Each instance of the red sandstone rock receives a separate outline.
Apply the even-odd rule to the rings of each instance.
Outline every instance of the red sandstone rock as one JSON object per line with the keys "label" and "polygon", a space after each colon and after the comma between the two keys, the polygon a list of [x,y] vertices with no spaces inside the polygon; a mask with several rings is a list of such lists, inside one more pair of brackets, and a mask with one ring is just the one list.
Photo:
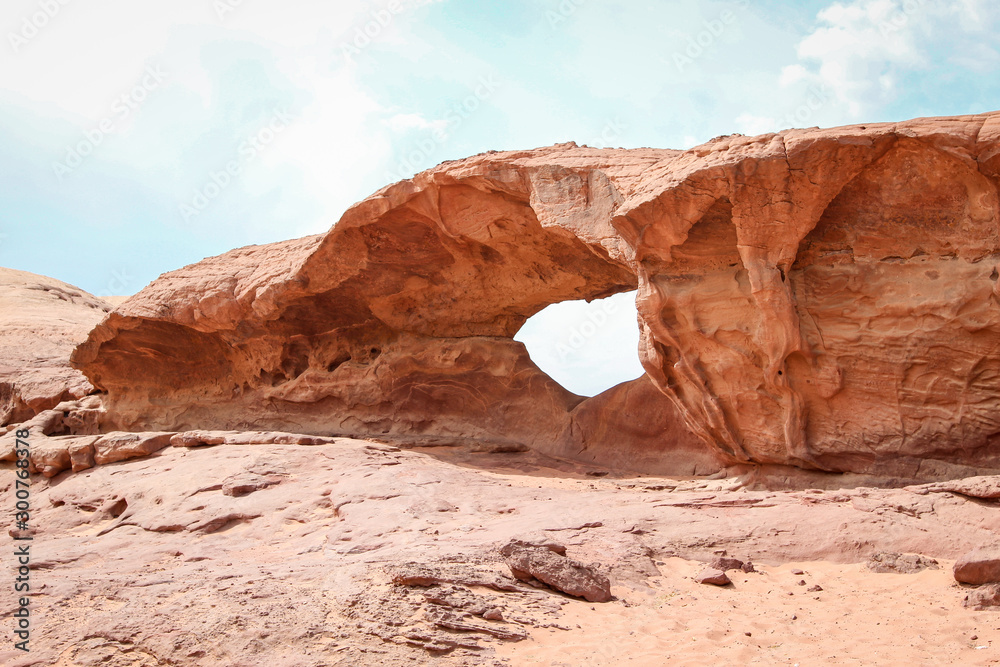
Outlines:
{"label": "red sandstone rock", "polygon": [[102,465],[110,463],[148,455],[167,447],[173,434],[152,432],[136,433],[113,432],[98,438],[93,442],[94,454],[94,459],[97,464]]}
{"label": "red sandstone rock", "polygon": [[[74,353],[74,362],[108,398],[107,429],[271,428],[322,434],[375,436],[409,442],[489,442],[524,445],[597,463],[705,473],[740,463],[789,465],[906,480],[940,480],[1000,468],[1000,450],[990,445],[1000,429],[1000,358],[993,343],[1000,332],[998,265],[1000,257],[1000,114],[994,114],[719,138],[690,150],[594,150],[569,143],[532,151],[496,152],[450,162],[381,190],[353,207],[323,236],[237,250],[165,275],[112,313]],[[551,382],[510,338],[531,314],[558,300],[599,297],[638,287],[640,357],[649,378],[585,401]],[[647,391],[650,380],[668,401]]]}
{"label": "red sandstone rock", "polygon": [[995,547],[981,547],[965,554],[955,561],[953,571],[957,582],[975,585],[1000,582],[1000,548]]}
{"label": "red sandstone rock", "polygon": [[979,611],[994,610],[1000,606],[1000,584],[993,583],[979,587],[969,592],[965,597],[963,601],[963,606]]}
{"label": "red sandstone rock", "polygon": [[242,474],[230,478],[224,481],[222,485],[222,494],[235,497],[244,496],[280,483],[282,478],[274,475],[268,476],[262,476],[255,474]]}
{"label": "red sandstone rock", "polygon": [[739,570],[743,571],[745,565],[744,561],[735,558],[725,557],[716,557],[709,564],[710,568],[723,571],[724,572],[728,570]]}
{"label": "red sandstone rock", "polygon": [[612,599],[609,579],[594,569],[562,555],[550,548],[534,546],[515,540],[502,547],[500,552],[515,578],[526,581],[534,579],[569,595],[583,598],[591,602],[605,602]]}
{"label": "red sandstone rock", "polygon": [[936,483],[924,486],[923,491],[928,492],[946,492],[955,493],[971,497],[991,500],[1000,498],[1000,476],[979,476]]}
{"label": "red sandstone rock", "polygon": [[30,450],[30,472],[38,472],[47,477],[51,477],[71,467],[71,458],[65,443],[53,442],[54,439],[42,438],[32,440]]}
{"label": "red sandstone rock", "polygon": [[111,305],[75,287],[54,279],[16,270],[0,268],[0,425],[23,422],[63,401],[81,398],[92,392],[93,388],[84,375],[70,366],[69,358],[73,350],[106,315],[111,309]]}
{"label": "red sandstone rock", "polygon": [[725,586],[732,583],[729,577],[723,570],[710,567],[701,571],[694,579],[699,583],[720,586]]}
{"label": "red sandstone rock", "polygon": [[190,447],[225,444],[230,445],[273,444],[318,445],[331,443],[333,439],[292,433],[267,432],[188,431],[173,435],[170,440],[171,445],[181,447]]}

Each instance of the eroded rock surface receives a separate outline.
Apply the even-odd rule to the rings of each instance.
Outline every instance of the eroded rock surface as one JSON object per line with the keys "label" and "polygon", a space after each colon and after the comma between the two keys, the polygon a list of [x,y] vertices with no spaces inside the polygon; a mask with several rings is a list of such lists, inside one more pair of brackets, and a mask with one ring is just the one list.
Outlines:
{"label": "eroded rock surface", "polygon": [[0,268],[0,425],[23,422],[62,402],[81,398],[95,390],[81,372],[71,367],[69,361],[72,352],[77,345],[86,340],[88,333],[101,322],[112,308],[110,304],[76,287],[51,278],[12,269]]}
{"label": "eroded rock surface", "polygon": [[[529,151],[489,153],[442,165],[382,190],[351,208],[328,234],[231,252],[167,274],[116,310],[75,353],[75,364],[108,396],[108,428],[165,430],[270,428],[327,435],[377,435],[399,439],[497,442],[659,473],[707,473],[736,464],[788,465],[914,480],[948,479],[1000,468],[1000,357],[995,344],[1000,331],[1000,114],[995,114],[719,138],[691,150],[599,150],[567,144]],[[601,296],[638,288],[640,354],[648,376],[587,401],[564,390],[535,367],[512,337],[527,318],[552,302]]]}

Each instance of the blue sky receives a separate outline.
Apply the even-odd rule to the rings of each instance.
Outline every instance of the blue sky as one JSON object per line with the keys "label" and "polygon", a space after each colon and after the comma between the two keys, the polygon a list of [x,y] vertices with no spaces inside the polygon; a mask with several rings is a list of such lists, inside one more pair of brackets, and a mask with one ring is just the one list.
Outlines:
{"label": "blue sky", "polygon": [[[50,275],[98,294],[132,294],[161,273],[241,245],[274,241],[327,230],[348,206],[389,182],[441,162],[491,149],[527,148],[571,140],[592,145],[688,147],[720,134],[982,112],[1000,108],[1000,8],[989,0],[911,0],[668,2],[593,0],[381,0],[369,2],[305,0],[173,0],[169,3],[139,3],[132,0],[4,0],[0,19],[0,265]],[[572,371],[604,385],[638,371],[633,355],[603,364],[604,373]],[[555,315],[541,327],[547,338],[567,317]],[[622,322],[635,314],[615,309]],[[583,348],[579,361],[596,354]]]}

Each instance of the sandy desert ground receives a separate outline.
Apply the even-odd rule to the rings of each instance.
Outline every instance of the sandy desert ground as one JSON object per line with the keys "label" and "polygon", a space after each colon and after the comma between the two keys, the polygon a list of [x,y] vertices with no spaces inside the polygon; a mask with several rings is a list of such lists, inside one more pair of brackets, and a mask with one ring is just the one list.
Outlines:
{"label": "sandy desert ground", "polygon": [[[966,591],[951,575],[952,559],[994,533],[1000,521],[996,502],[925,486],[897,489],[753,491],[733,480],[592,476],[599,472],[528,453],[477,453],[441,447],[406,450],[370,441],[339,439],[324,445],[224,445],[192,448],[169,447],[156,454],[41,480],[33,489],[37,513],[31,578],[38,592],[31,658],[5,648],[0,659],[6,665],[110,666],[195,665],[665,665],[747,664],[828,665],[983,665],[999,663],[1000,614],[963,608]],[[615,600],[597,604],[518,583],[497,554],[511,537],[539,535],[566,544],[568,556],[609,574]],[[938,568],[903,574],[870,572],[863,561],[874,552],[918,553],[938,560]],[[694,578],[710,559],[722,552],[754,563],[755,572],[732,571],[726,588],[697,583]],[[438,583],[427,586],[392,583],[406,573],[422,572]],[[502,620],[482,620],[470,600],[501,610]],[[12,476],[5,475],[1,503],[12,503]],[[443,613],[468,627],[453,629],[437,624]]]}

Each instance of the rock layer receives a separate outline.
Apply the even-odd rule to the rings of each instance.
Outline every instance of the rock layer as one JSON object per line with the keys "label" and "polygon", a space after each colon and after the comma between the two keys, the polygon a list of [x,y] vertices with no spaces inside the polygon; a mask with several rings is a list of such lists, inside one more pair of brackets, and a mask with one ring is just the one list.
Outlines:
{"label": "rock layer", "polygon": [[[325,435],[375,435],[413,441],[470,440],[521,446],[656,472],[709,472],[733,464],[773,464],[917,479],[965,476],[969,467],[1000,470],[1000,352],[1000,285],[1000,113],[830,129],[793,130],[756,137],[724,136],[690,150],[601,150],[567,144],[532,151],[489,153],[442,165],[382,190],[351,208],[327,235],[237,250],[166,275],[113,312],[76,351],[73,361],[107,397],[106,428],[166,430],[267,428]],[[640,359],[649,376],[589,400],[573,395],[545,376],[511,338],[527,318],[548,304],[567,299],[591,299],[638,288]],[[629,410],[627,428],[612,427]]]}

